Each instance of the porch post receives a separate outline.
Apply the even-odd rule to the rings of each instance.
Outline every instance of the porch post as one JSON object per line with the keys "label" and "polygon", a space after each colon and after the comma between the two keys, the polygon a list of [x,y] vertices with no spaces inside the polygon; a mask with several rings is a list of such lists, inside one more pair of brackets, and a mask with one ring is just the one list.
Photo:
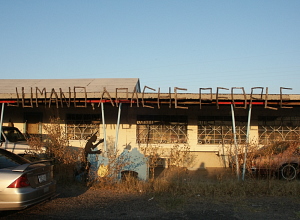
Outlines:
{"label": "porch post", "polygon": [[104,146],[104,154],[105,158],[107,155],[107,151],[106,136],[106,130],[105,119],[104,110],[104,106],[103,102],[101,102],[102,118],[103,130]]}
{"label": "porch post", "polygon": [[252,107],[250,104],[249,108],[248,117],[247,127],[246,142],[244,156],[244,161],[243,168],[242,179],[244,182],[245,176],[246,167],[247,153],[249,145],[249,141],[250,143],[249,138],[250,129],[251,115]]}
{"label": "porch post", "polygon": [[120,121],[121,113],[121,109],[122,103],[120,103],[118,111],[117,128],[116,126],[116,137],[115,142],[114,153],[116,153],[117,149],[118,140],[119,130]]}
{"label": "porch post", "polygon": [[235,155],[236,171],[237,178],[239,181],[239,170],[238,155],[238,149],[236,137],[235,121],[235,118],[233,104],[231,104],[232,121],[233,131],[234,139],[235,151]]}
{"label": "porch post", "polygon": [[2,103],[1,115],[0,122],[0,138],[2,134],[2,126],[3,122],[4,108],[5,103]]}

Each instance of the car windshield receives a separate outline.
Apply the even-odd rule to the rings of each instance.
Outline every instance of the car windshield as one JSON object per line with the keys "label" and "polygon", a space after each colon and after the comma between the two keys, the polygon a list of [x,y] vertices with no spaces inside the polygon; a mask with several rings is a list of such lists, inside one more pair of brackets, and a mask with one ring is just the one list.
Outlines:
{"label": "car windshield", "polygon": [[9,167],[13,167],[28,163],[30,163],[31,162],[26,159],[10,152],[2,149],[0,149],[0,169]]}
{"label": "car windshield", "polygon": [[[3,130],[4,135],[5,135],[8,140],[8,141],[13,142],[24,141],[26,140],[24,136],[17,128],[13,127],[4,127]],[[3,140],[2,136],[1,139],[2,140]]]}

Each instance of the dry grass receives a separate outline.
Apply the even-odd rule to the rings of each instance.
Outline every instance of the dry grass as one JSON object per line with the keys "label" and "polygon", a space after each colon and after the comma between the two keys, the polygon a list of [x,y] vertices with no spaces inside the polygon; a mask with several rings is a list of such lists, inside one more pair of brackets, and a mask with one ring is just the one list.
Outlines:
{"label": "dry grass", "polygon": [[[174,207],[185,202],[185,198],[193,196],[204,196],[216,198],[232,197],[261,196],[300,196],[300,185],[298,180],[294,181],[286,181],[269,178],[251,178],[247,177],[245,181],[238,181],[233,172],[226,170],[225,173],[221,173],[209,176],[198,175],[188,171],[184,168],[185,164],[193,162],[189,152],[189,147],[185,146],[181,147],[176,144],[169,152],[170,164],[170,168],[166,169],[159,176],[155,175],[157,164],[160,157],[167,153],[160,147],[151,147],[142,149],[145,155],[149,157],[148,163],[152,176],[148,181],[141,181],[134,177],[128,177],[123,181],[116,181],[116,177],[121,169],[128,164],[119,164],[115,153],[111,153],[107,152],[109,157],[108,171],[107,175],[98,179],[92,183],[87,184],[93,188],[103,190],[107,189],[132,194],[150,195],[152,197],[160,198],[161,205],[167,209]],[[51,121],[51,124],[43,127],[48,134],[48,140],[45,144],[37,139],[31,139],[31,145],[38,148],[42,145],[46,144],[48,151],[48,156],[54,159],[55,166],[55,176],[59,184],[67,184],[65,185],[75,184],[74,173],[75,164],[79,161],[78,152],[75,152],[68,148],[68,140],[63,128],[60,124],[59,118]],[[248,154],[248,162],[252,159],[256,148],[251,146],[251,153]],[[266,152],[271,157],[275,152]],[[281,146],[284,143],[276,143]]]}
{"label": "dry grass", "polygon": [[150,194],[156,197],[169,197],[170,201],[176,198],[182,200],[186,197],[199,196],[203,197],[204,196],[217,198],[232,197],[238,198],[252,196],[300,196],[300,186],[299,181],[288,181],[264,179],[249,179],[245,181],[239,181],[233,176],[228,175],[228,176],[220,179],[218,175],[211,177],[200,177],[186,172],[181,169],[172,169],[165,170],[166,174],[162,177],[158,177],[152,180],[146,181],[140,181],[135,178],[129,178],[123,182],[118,182],[113,185],[107,185],[100,182],[92,187],[104,189],[108,186],[109,190],[114,189],[120,192],[135,194]]}

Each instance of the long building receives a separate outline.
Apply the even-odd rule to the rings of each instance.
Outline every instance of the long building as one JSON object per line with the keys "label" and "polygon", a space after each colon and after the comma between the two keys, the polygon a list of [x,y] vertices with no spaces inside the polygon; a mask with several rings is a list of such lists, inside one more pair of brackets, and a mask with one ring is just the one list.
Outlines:
{"label": "long building", "polygon": [[65,129],[71,146],[78,147],[84,147],[87,138],[97,130],[101,138],[105,136],[105,145],[102,146],[103,150],[114,149],[120,152],[124,149],[145,148],[152,146],[160,147],[167,150],[162,154],[162,165],[168,166],[169,155],[168,150],[175,146],[186,146],[193,155],[193,161],[186,165],[192,170],[203,169],[211,167],[227,167],[230,160],[230,153],[236,146],[240,148],[247,143],[260,145],[264,145],[279,141],[299,141],[300,127],[300,95],[285,94],[288,88],[279,88],[280,94],[268,94],[268,88],[262,87],[256,87],[246,92],[243,87],[223,88],[199,88],[199,93],[187,93],[186,88],[170,88],[169,93],[160,93],[160,89],[146,86],[141,88],[139,78],[101,78],[97,79],[5,79],[0,81],[0,100],[2,104],[3,126],[12,123],[24,133],[41,136],[46,139],[46,133],[43,126],[49,124],[51,118],[59,118],[61,124]]}

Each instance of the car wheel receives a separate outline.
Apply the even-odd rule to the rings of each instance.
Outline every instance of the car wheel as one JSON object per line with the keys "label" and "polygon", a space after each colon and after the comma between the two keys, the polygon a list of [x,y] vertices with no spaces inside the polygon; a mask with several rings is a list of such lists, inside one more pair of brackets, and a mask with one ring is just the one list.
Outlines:
{"label": "car wheel", "polygon": [[297,174],[297,167],[296,169],[295,165],[291,164],[285,164],[285,165],[281,167],[280,172],[281,179],[282,178],[286,180],[294,180],[296,178]]}

